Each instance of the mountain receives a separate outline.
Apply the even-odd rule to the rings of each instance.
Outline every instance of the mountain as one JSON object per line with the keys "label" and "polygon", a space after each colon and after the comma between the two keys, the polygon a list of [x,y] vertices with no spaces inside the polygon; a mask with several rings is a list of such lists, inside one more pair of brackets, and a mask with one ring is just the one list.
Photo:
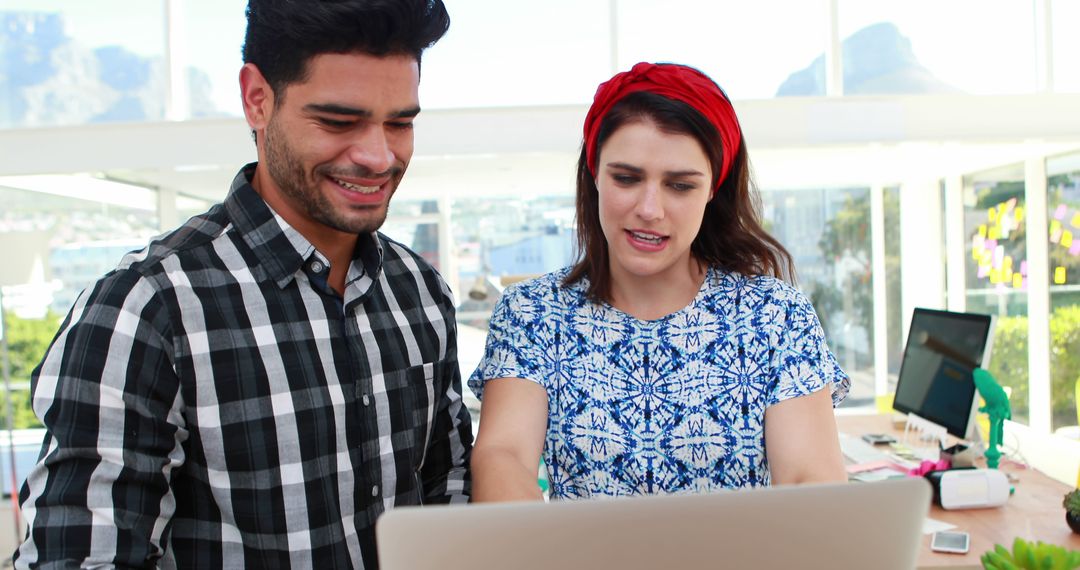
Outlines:
{"label": "mountain", "polygon": [[[163,57],[144,57],[117,44],[92,48],[79,44],[65,33],[63,14],[50,13],[0,11],[0,128],[97,123],[105,122],[161,120],[164,115],[165,86]],[[211,103],[209,77],[201,70],[190,67],[187,71],[193,116],[211,116],[223,114]]]}
{"label": "mountain", "polygon": [[[958,93],[958,89],[938,79],[918,61],[913,52],[910,39],[901,34],[898,28],[888,21],[871,25],[861,29],[842,42],[844,95]],[[821,96],[825,94],[824,79],[824,55],[818,57],[806,68],[791,74],[781,85],[777,91],[776,96]]]}

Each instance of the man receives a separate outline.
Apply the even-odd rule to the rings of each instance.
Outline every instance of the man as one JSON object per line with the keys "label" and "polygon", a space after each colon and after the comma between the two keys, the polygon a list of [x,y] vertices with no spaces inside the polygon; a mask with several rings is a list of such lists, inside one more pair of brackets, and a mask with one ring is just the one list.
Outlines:
{"label": "man", "polygon": [[245,115],[255,137],[259,162],[242,168],[223,203],[131,255],[79,298],[33,377],[34,408],[48,430],[42,456],[19,494],[30,532],[16,554],[16,566],[307,567],[375,567],[373,524],[380,513],[393,506],[467,501],[471,483],[466,468],[472,441],[469,415],[462,403],[452,296],[438,273],[411,250],[376,233],[412,154],[421,52],[445,34],[449,21],[441,0],[250,0],[240,82]]}

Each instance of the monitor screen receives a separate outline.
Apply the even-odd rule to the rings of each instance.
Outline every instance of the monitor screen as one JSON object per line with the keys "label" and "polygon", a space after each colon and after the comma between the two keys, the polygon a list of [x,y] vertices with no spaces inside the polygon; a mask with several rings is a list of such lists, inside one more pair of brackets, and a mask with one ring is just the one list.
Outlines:
{"label": "monitor screen", "polygon": [[992,322],[991,315],[962,313],[916,308],[913,315],[898,379],[893,407],[898,411],[914,414],[946,428],[949,433],[960,438],[966,438],[976,391],[972,375],[973,368],[985,365],[989,355],[989,344]]}

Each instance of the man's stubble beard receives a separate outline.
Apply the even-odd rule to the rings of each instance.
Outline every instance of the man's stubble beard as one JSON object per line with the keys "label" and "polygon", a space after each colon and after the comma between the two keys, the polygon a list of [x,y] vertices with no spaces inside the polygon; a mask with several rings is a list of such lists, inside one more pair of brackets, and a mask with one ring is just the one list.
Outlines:
{"label": "man's stubble beard", "polygon": [[[345,233],[358,234],[366,234],[374,232],[382,226],[387,216],[389,197],[386,206],[377,211],[372,208],[364,208],[375,217],[355,219],[340,214],[326,197],[319,192],[318,183],[322,176],[330,174],[329,169],[324,166],[316,167],[313,173],[314,179],[309,180],[303,166],[290,145],[283,129],[279,128],[275,119],[271,119],[266,130],[264,142],[266,149],[266,166],[271,178],[281,191],[283,195],[293,202],[295,207],[312,219],[323,225]],[[391,197],[399,184],[402,172],[401,168],[395,167],[391,177],[389,192]],[[370,176],[370,170],[354,175],[360,178]]]}

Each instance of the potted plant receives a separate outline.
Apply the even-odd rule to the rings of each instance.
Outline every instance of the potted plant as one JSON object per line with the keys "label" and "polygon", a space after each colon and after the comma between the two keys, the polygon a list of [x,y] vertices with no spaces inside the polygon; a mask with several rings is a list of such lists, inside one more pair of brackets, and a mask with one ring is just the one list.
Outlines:
{"label": "potted plant", "polygon": [[1080,533],[1080,489],[1075,489],[1064,495],[1063,503],[1066,513],[1066,521],[1074,533]]}
{"label": "potted plant", "polygon": [[985,570],[1019,570],[1057,569],[1072,570],[1080,567],[1080,551],[1072,551],[1060,546],[1038,542],[1032,542],[1019,538],[1015,538],[1012,553],[1001,545],[995,545],[994,550],[985,553],[980,559]]}

